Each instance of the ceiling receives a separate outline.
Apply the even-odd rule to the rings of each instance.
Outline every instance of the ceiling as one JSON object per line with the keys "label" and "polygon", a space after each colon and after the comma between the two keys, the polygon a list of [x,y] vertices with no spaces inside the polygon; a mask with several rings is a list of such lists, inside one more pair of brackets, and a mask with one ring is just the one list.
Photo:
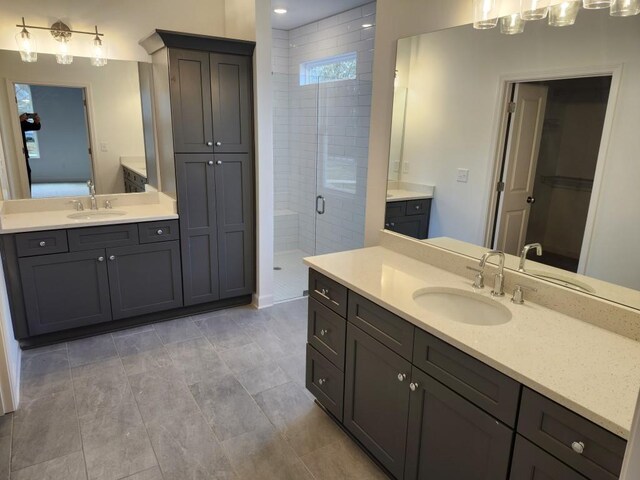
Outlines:
{"label": "ceiling", "polygon": [[298,27],[345,11],[365,4],[372,3],[370,0],[272,0],[272,10],[276,8],[283,8],[287,9],[287,13],[281,15],[271,12],[272,20],[272,27],[277,29],[290,30]]}

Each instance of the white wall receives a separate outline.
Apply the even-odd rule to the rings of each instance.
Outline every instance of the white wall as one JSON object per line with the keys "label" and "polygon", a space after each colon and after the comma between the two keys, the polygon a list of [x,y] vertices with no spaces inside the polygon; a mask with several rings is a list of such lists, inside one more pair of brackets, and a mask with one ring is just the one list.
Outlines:
{"label": "white wall", "polygon": [[[98,68],[91,66],[86,59],[74,61],[71,65],[62,66],[57,64],[53,55],[40,55],[37,64],[22,63],[17,52],[0,50],[0,124],[9,176],[12,180],[24,175],[22,189],[18,184],[12,190],[13,198],[27,198],[26,170],[23,159],[16,158],[22,147],[20,138],[16,136],[11,124],[12,118],[9,94],[6,82],[37,83],[86,86],[89,92],[88,105],[93,146],[96,185],[97,193],[115,193],[125,191],[119,160],[120,156],[135,156],[144,155],[141,106],[137,62],[109,61],[106,66]],[[106,143],[107,151],[102,151],[100,143]],[[47,120],[42,118],[44,130]],[[16,139],[19,144],[16,150]]]}
{"label": "white wall", "polygon": [[[640,55],[636,47],[640,42],[640,17],[625,19],[610,18],[605,12],[582,10],[575,26],[564,29],[552,28],[541,22],[528,24],[523,35],[506,37],[497,30],[477,31],[468,26],[420,36],[412,41],[412,58],[406,119],[403,163],[410,163],[410,181],[435,185],[436,193],[433,204],[430,234],[434,236],[447,236],[477,244],[483,244],[491,192],[491,182],[496,153],[495,144],[498,134],[501,76],[526,78],[535,75],[572,71],[579,72],[594,68],[623,65],[618,98],[613,110],[611,138],[606,150],[601,194],[597,204],[592,244],[587,256],[585,273],[596,278],[640,290],[640,255],[635,254],[640,235],[640,215],[629,210],[628,205],[640,205],[640,191],[637,187],[640,165],[633,153],[640,150],[640,137],[632,132],[640,132]],[[469,183],[456,183],[456,167],[469,168]]]}

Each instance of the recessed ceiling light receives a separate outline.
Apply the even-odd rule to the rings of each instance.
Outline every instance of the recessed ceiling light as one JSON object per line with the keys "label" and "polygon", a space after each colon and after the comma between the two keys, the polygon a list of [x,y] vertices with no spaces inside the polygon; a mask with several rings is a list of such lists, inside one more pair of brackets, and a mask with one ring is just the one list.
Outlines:
{"label": "recessed ceiling light", "polygon": [[362,27],[365,28],[369,28],[373,26],[374,25],[370,23],[369,23],[362,24]]}
{"label": "recessed ceiling light", "polygon": [[274,8],[274,13],[279,14],[283,14],[287,13],[287,10],[283,8],[276,8],[275,10]]}

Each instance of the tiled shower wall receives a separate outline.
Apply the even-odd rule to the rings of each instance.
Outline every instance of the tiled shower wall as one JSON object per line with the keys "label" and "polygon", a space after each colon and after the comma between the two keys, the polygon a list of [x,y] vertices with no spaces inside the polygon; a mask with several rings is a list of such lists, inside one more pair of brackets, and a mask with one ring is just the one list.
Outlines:
{"label": "tiled shower wall", "polygon": [[[361,247],[364,240],[364,222],[371,92],[371,77],[375,27],[363,28],[364,23],[375,24],[375,3],[371,3],[290,31],[273,30],[274,123],[275,203],[275,251],[300,249],[309,254],[344,250]],[[357,79],[301,86],[299,82],[300,63],[357,51]],[[349,164],[355,185],[347,192],[332,188],[325,181],[326,168],[336,162]],[[326,200],[326,213],[316,217],[316,194],[322,194]]]}

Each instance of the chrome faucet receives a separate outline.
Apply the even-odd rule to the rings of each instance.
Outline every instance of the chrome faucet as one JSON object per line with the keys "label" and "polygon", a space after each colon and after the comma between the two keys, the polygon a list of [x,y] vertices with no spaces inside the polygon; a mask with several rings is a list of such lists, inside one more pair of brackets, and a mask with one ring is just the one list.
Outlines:
{"label": "chrome faucet", "polygon": [[518,271],[525,272],[525,263],[529,250],[535,248],[537,256],[542,256],[542,247],[540,243],[531,243],[533,244],[528,244],[524,246],[521,253]]}
{"label": "chrome faucet", "polygon": [[498,256],[499,260],[498,269],[498,273],[495,274],[494,281],[494,287],[490,294],[493,296],[504,296],[504,278],[503,269],[504,271],[505,254],[501,251],[494,250],[484,253],[480,260],[479,265],[482,268],[484,268],[487,261],[490,257],[494,256]]}
{"label": "chrome faucet", "polygon": [[95,187],[92,181],[88,179],[87,183],[90,193],[90,206],[91,210],[98,210],[98,207],[96,198]]}

